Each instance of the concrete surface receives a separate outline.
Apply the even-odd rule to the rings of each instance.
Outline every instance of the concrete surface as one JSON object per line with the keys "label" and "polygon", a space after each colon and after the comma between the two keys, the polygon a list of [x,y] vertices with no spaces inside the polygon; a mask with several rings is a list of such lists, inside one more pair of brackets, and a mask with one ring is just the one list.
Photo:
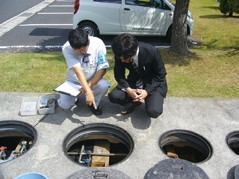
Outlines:
{"label": "concrete surface", "polygon": [[209,141],[213,149],[212,156],[206,161],[194,164],[199,167],[212,179],[225,179],[236,178],[233,176],[235,167],[239,164],[239,156],[234,153],[227,145],[225,138],[231,132],[239,130],[239,99],[190,98],[167,97],[164,106],[164,113],[156,119],[151,119],[145,114],[144,105],[142,105],[129,115],[123,116],[119,115],[120,106],[111,104],[106,96],[102,101],[104,112],[102,116],[97,117],[91,114],[84,102],[81,102],[70,110],[63,110],[57,107],[55,114],[50,114],[45,117],[41,115],[29,116],[20,116],[19,112],[23,97],[37,97],[43,94],[38,93],[1,93],[0,95],[0,121],[11,120],[16,120],[26,122],[34,126],[37,132],[37,140],[33,147],[26,153],[18,158],[8,162],[0,164],[0,170],[3,178],[10,179],[27,172],[39,172],[51,179],[61,179],[66,178],[77,172],[88,168],[76,164],[67,158],[63,151],[62,143],[66,135],[74,129],[84,124],[97,123],[108,123],[122,128],[130,134],[134,142],[134,149],[131,155],[124,161],[106,168],[121,172],[133,179],[143,179],[147,171],[157,163],[168,158],[159,147],[159,137],[164,133],[171,130],[179,129],[192,131],[202,136]]}

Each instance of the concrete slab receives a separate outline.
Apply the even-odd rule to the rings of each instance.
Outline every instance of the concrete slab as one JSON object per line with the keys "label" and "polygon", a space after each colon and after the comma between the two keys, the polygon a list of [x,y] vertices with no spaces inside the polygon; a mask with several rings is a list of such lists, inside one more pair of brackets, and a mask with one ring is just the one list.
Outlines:
{"label": "concrete slab", "polygon": [[38,97],[43,93],[0,93],[0,121],[13,120],[26,122],[34,126],[37,132],[37,140],[33,147],[26,153],[18,158],[11,161],[0,164],[0,170],[4,178],[11,179],[21,174],[29,172],[38,172],[43,174],[51,179],[61,179],[66,178],[79,171],[87,169],[87,167],[81,166],[71,161],[63,152],[63,142],[66,136],[74,129],[83,125],[95,123],[105,123],[117,126],[127,131],[134,141],[134,148],[132,154],[124,161],[106,168],[121,172],[133,179],[142,179],[150,168],[151,168],[159,162],[168,158],[159,147],[159,139],[161,135],[168,131],[175,130],[187,130],[198,134],[208,140],[212,147],[212,155],[208,160],[194,164],[202,169],[211,179],[230,179],[234,175],[236,166],[239,164],[239,157],[227,145],[226,140],[226,136],[231,132],[239,130],[239,99],[190,98],[167,97],[164,106],[164,113],[156,119],[151,119],[145,113],[144,104],[137,108],[132,114],[124,116],[119,115],[120,106],[111,104],[106,96],[102,101],[104,112],[102,116],[97,117],[92,114],[82,101],[70,110],[63,110],[57,107],[55,114],[28,116],[19,116],[19,112],[23,97]]}

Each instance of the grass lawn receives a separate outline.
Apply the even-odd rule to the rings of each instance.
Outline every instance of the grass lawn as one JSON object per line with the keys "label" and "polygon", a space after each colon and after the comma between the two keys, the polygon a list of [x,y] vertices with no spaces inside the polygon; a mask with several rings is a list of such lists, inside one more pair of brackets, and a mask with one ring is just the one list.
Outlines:
{"label": "grass lawn", "polygon": [[[235,14],[235,17],[229,18],[219,12],[219,3],[214,0],[190,0],[190,9],[193,15],[195,24],[194,27],[193,37],[197,39],[201,42],[200,46],[193,46],[189,48],[195,54],[183,60],[179,60],[168,53],[168,49],[160,49],[161,54],[165,63],[166,69],[168,74],[167,78],[169,89],[168,96],[201,97],[239,97],[239,14]],[[60,52],[50,53],[14,53],[10,54],[2,53],[0,57],[0,68],[1,72],[0,77],[1,81],[0,86],[0,92],[46,92],[53,93],[52,89],[65,80],[66,70],[66,64],[63,56]],[[116,83],[113,77],[113,57],[110,48],[108,51],[108,57],[111,67],[107,72],[106,77],[114,87]]]}

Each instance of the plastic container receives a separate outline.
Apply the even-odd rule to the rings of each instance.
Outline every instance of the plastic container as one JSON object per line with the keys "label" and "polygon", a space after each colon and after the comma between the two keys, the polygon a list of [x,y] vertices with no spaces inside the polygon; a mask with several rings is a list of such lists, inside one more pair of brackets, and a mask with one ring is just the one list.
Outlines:
{"label": "plastic container", "polygon": [[33,172],[29,173],[25,173],[14,178],[15,179],[49,179],[47,177],[42,174]]}

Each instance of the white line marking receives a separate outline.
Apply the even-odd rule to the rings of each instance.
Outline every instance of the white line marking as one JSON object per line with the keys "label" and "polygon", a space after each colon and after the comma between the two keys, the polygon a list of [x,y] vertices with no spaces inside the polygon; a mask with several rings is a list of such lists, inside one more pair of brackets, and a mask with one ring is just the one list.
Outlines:
{"label": "white line marking", "polygon": [[[32,49],[36,48],[37,49],[49,49],[62,48],[62,46],[60,45],[54,45],[50,46],[52,45],[44,46],[28,45],[20,45],[18,46],[0,46],[0,49],[22,49],[20,48]],[[157,48],[168,48],[171,46],[154,46]],[[111,48],[111,45],[106,45],[106,48]]]}
{"label": "white line marking", "polygon": [[74,24],[22,24],[18,26],[24,27],[37,26],[71,26]]}
{"label": "white line marking", "polygon": [[49,49],[58,48],[62,48],[62,46],[39,46],[29,45],[23,46],[25,45],[21,45],[17,46],[0,46],[0,49],[9,49],[16,48],[14,49],[26,48],[30,48],[28,49],[35,48],[40,49],[44,48]]}
{"label": "white line marking", "polygon": [[73,12],[42,12],[37,14],[44,15],[55,15],[64,14],[64,15],[68,14],[73,15]]}
{"label": "white line marking", "polygon": [[[12,29],[18,25],[23,22],[27,19],[32,16],[36,13],[43,9],[53,2],[55,1],[53,0],[46,0],[42,2],[27,10],[23,12],[0,24],[0,37],[4,34]],[[27,17],[26,15],[27,13]]]}

